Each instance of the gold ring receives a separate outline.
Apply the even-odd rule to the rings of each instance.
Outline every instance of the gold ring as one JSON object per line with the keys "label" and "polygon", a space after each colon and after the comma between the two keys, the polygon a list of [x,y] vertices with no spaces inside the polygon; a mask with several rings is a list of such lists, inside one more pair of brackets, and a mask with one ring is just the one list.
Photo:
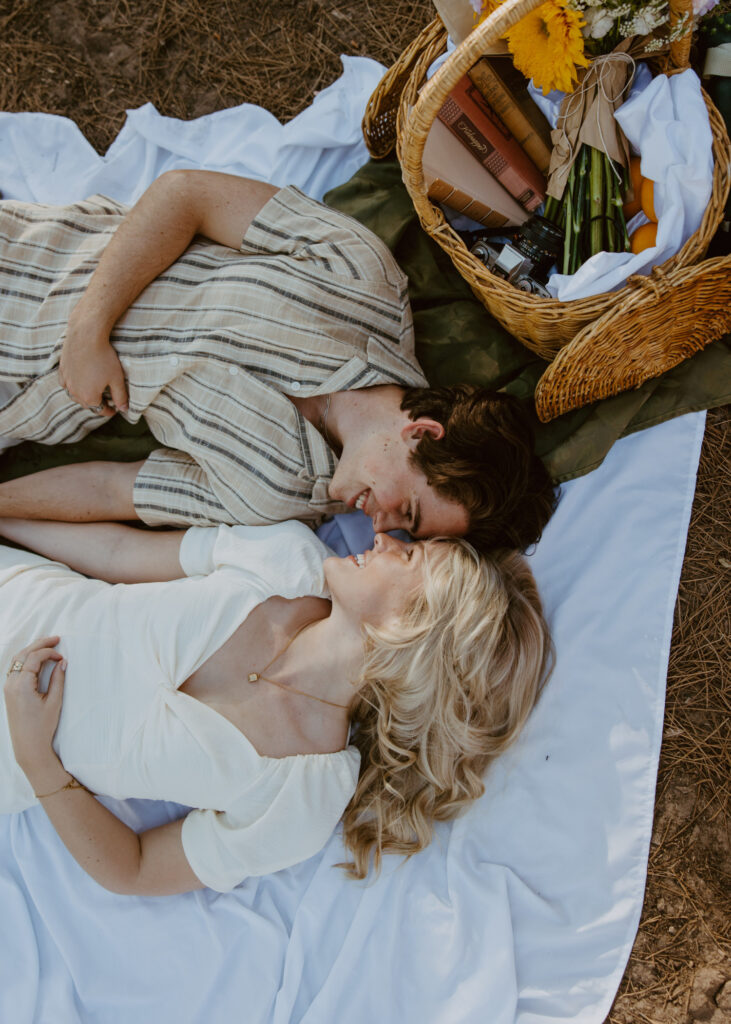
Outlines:
{"label": "gold ring", "polygon": [[24,662],[19,660],[15,660],[12,665],[7,674],[9,675],[14,672],[19,672],[23,671],[24,666]]}

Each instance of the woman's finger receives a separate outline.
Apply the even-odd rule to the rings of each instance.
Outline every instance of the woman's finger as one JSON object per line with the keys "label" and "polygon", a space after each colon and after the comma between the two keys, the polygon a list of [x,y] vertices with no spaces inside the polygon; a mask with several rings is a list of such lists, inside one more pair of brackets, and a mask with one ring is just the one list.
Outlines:
{"label": "woman's finger", "polygon": [[52,648],[48,647],[32,651],[28,654],[23,663],[23,672],[30,672],[31,674],[38,675],[46,661],[50,660],[55,661],[60,661],[63,657],[61,653]]}
{"label": "woman's finger", "polygon": [[20,651],[14,656],[13,661],[23,661],[28,654],[37,649],[51,647],[57,645],[61,638],[57,635],[36,639]]}
{"label": "woman's finger", "polygon": [[50,678],[47,692],[44,699],[52,705],[56,704],[60,707],[63,697],[63,693],[67,663],[64,658],[55,665]]}

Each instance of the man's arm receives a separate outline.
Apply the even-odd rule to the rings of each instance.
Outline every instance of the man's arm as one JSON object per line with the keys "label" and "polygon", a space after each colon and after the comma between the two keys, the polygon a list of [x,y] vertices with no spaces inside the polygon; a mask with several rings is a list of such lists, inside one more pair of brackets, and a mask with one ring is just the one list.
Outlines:
{"label": "man's arm", "polygon": [[[245,232],[260,209],[278,190],[265,182],[213,172],[176,170],[165,173],[155,180],[124,219],[108,244],[84,293],[71,314],[60,360],[60,379],[76,402],[88,407],[101,405],[104,389],[109,388],[114,407],[125,410],[128,398],[122,367],[108,339],[113,326],[144,288],[172,264],[186,249],[197,234],[239,250]],[[113,416],[114,408],[107,408],[104,415]]]}
{"label": "man's arm", "polygon": [[133,500],[134,482],[143,462],[123,463],[95,461],[51,468],[0,484],[0,518],[45,519],[84,522],[139,519]]}
{"label": "man's arm", "polygon": [[149,531],[143,530],[117,523],[73,523],[9,518],[0,520],[0,536],[47,557],[64,563],[87,576],[113,583],[159,582],[181,578],[185,575],[181,566],[179,556],[184,530]]}

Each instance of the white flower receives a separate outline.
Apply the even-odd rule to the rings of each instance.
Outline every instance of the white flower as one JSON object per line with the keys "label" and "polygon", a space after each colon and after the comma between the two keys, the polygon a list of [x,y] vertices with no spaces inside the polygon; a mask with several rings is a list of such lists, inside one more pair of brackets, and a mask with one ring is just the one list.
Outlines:
{"label": "white flower", "polygon": [[585,24],[582,30],[584,36],[599,39],[603,38],[612,28],[614,24],[614,18],[601,7],[592,8],[584,12]]}
{"label": "white flower", "polygon": [[717,4],[720,0],[693,0],[693,8],[694,18],[698,19],[709,13]]}
{"label": "white flower", "polygon": [[634,17],[622,26],[622,30],[628,35],[646,35],[652,32],[656,27],[664,22],[665,18],[656,8],[654,11],[650,5],[646,10],[637,12]]}

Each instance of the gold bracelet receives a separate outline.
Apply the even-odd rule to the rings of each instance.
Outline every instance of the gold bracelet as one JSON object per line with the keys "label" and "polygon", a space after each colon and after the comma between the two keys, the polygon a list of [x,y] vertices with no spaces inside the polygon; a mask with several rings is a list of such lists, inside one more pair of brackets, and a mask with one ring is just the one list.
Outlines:
{"label": "gold bracelet", "polygon": [[67,783],[55,790],[44,794],[33,794],[40,800],[55,795],[66,790],[79,789],[83,789],[89,792],[89,791],[79,780],[72,776]]}

